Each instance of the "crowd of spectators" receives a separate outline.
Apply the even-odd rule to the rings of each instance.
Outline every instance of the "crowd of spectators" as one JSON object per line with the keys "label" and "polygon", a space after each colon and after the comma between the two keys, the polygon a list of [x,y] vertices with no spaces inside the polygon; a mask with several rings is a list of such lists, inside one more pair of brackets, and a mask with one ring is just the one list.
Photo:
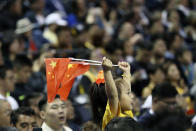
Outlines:
{"label": "crowd of spectators", "polygon": [[[89,70],[84,75],[76,77],[68,99],[65,103],[61,103],[58,98],[52,103],[48,103],[44,100],[47,94],[47,90],[44,59],[52,57],[61,58],[66,58],[70,57],[95,60],[101,61],[104,56],[108,57],[115,65],[120,61],[127,61],[131,66],[131,87],[134,98],[133,110],[134,120],[129,118],[115,118],[106,126],[106,130],[116,130],[115,126],[121,130],[125,129],[119,126],[129,127],[129,123],[133,125],[131,130],[139,130],[140,124],[148,130],[173,130],[184,131],[190,128],[196,129],[195,101],[196,95],[196,0],[0,0],[0,127],[3,130],[15,130],[14,127],[21,131],[26,130],[38,129],[45,125],[41,123],[49,123],[54,130],[58,130],[62,124],[65,130],[83,131],[93,130],[98,131],[99,127],[93,122],[93,115],[89,98],[89,90],[102,66],[91,66]],[[175,106],[176,103],[180,109],[170,110],[162,108],[164,104]],[[114,67],[113,76],[120,76],[123,72]],[[178,126],[178,122],[184,123]],[[47,131],[50,127],[45,127]]]}

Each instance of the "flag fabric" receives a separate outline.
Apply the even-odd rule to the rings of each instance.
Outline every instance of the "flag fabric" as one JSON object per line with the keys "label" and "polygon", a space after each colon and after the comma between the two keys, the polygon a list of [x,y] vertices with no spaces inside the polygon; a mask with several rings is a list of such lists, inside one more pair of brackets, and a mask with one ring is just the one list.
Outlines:
{"label": "flag fabric", "polygon": [[[89,70],[89,65],[77,64],[68,64],[68,66],[67,70],[64,75],[63,79],[61,83],[61,87],[58,91],[58,92],[56,93],[60,95],[62,100],[66,100],[72,87],[73,83],[75,78],[80,75],[85,73],[85,72]],[[66,93],[65,91],[66,89]]]}
{"label": "flag fabric", "polygon": [[47,84],[47,88],[48,102],[52,102],[54,99],[57,93],[57,90],[60,85],[61,81],[62,81],[63,77],[64,74],[67,69],[66,67],[68,66],[70,59],[68,58],[47,58],[46,60],[45,58],[46,70]]}
{"label": "flag fabric", "polygon": [[48,58],[46,59],[45,60],[46,68],[47,84],[47,88],[48,102],[52,102],[57,94],[60,95],[60,99],[62,100],[66,100],[73,84],[75,77],[84,73],[89,69],[89,65],[75,64],[69,64],[70,60],[69,58]]}

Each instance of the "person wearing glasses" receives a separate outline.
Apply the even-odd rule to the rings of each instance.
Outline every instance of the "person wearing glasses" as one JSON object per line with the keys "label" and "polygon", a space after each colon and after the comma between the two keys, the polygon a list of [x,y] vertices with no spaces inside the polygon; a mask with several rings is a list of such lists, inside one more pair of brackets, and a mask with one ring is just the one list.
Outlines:
{"label": "person wearing glasses", "polygon": [[175,110],[178,105],[177,103],[178,93],[176,89],[170,83],[164,82],[165,83],[157,84],[155,87],[152,92],[152,107],[145,112],[139,117],[138,122],[145,126],[145,124],[147,124],[150,118],[157,114],[157,112],[160,112],[166,110],[164,109],[168,109]]}

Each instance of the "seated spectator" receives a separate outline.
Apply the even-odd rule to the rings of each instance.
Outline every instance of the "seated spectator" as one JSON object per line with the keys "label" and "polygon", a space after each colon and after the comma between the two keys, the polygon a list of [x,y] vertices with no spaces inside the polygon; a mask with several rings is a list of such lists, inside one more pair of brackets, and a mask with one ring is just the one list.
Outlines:
{"label": "seated spectator", "polygon": [[164,39],[160,37],[155,35],[153,39],[153,48],[152,52],[153,50],[153,55],[151,60],[152,64],[159,65],[160,65],[164,64],[165,60],[165,54],[167,49],[165,40]]}
{"label": "seated spectator", "polygon": [[58,27],[56,30],[57,37],[58,41],[58,45],[57,49],[72,49],[73,40],[71,32],[71,29],[69,27],[65,26],[66,27]]}
{"label": "seated spectator", "polygon": [[17,27],[15,31],[18,36],[19,34],[19,38],[20,37],[22,42],[24,42],[24,45],[27,52],[32,52],[39,51],[39,49],[41,49],[43,45],[49,43],[48,40],[44,39],[42,33],[39,29],[35,29],[35,25],[31,23],[29,19],[28,18],[24,18],[17,21]]}
{"label": "seated spectator", "polygon": [[[151,43],[142,41],[137,44],[138,46],[138,51],[137,49],[135,60],[132,62],[131,67],[131,73],[134,79],[133,78],[132,85],[132,89],[136,96],[141,96],[142,94],[142,89],[147,85],[149,81],[149,77],[147,73],[147,68],[152,65],[151,64],[150,61],[152,53],[151,52],[152,46],[151,48]],[[138,77],[135,77],[136,76]]]}
{"label": "seated spectator", "polygon": [[171,84],[167,83],[163,83],[156,85],[152,92],[152,108],[151,108],[144,113],[144,114],[139,117],[138,122],[145,126],[146,123],[148,123],[148,121],[152,116],[156,115],[156,113],[165,109],[168,109],[175,110],[175,109],[177,105],[176,97],[178,93],[175,88]]}
{"label": "seated spectator", "polygon": [[16,110],[19,106],[16,100],[11,96],[7,95],[8,92],[10,92],[14,91],[15,78],[14,76],[13,69],[9,69],[3,66],[1,66],[0,69],[0,99],[8,101],[8,102],[10,105],[12,109],[12,110]]}
{"label": "seated spectator", "polygon": [[128,40],[130,38],[134,36],[135,31],[135,27],[129,22],[124,22],[126,23],[123,23],[120,29],[119,36],[118,34],[118,39],[122,41]]}
{"label": "seated spectator", "polygon": [[47,99],[44,97],[39,103],[40,115],[44,122],[43,123],[41,129],[42,127],[42,131],[53,131],[62,130],[71,131],[73,130],[66,126],[65,125],[66,119],[66,115],[67,111],[66,108],[66,103],[62,101],[58,98],[56,97],[54,101],[50,103],[47,103]]}
{"label": "seated spectator", "polygon": [[175,54],[176,52],[179,48],[183,48],[185,45],[183,37],[178,33],[174,32],[170,32],[172,33],[168,33],[167,40],[168,51],[165,53],[165,57],[168,59],[175,59]]}
{"label": "seated spectator", "polygon": [[60,26],[65,26],[67,25],[67,21],[63,20],[63,19],[60,13],[59,12],[55,12],[50,14],[46,17],[45,22],[46,26],[47,24],[47,28],[44,30],[43,35],[45,39],[49,40],[51,44],[53,44],[56,48],[58,45],[58,40],[56,32],[55,32],[59,25]]}
{"label": "seated spectator", "polygon": [[11,108],[10,104],[6,101],[4,100],[0,100],[0,127],[9,127],[10,125],[10,118]]}
{"label": "seated spectator", "polygon": [[12,112],[11,115],[11,124],[15,127],[20,131],[33,131],[33,128],[37,128],[38,127],[37,124],[35,117],[35,111],[34,113],[33,109],[26,107],[22,107],[18,109],[17,110]]}
{"label": "seated spectator", "polygon": [[157,114],[157,115],[152,117],[149,121],[148,125],[145,127],[145,131],[191,131],[191,122],[189,118],[185,115],[184,111],[179,108],[177,108],[174,110],[167,109],[158,113]]}
{"label": "seated spectator", "polygon": [[1,10],[0,19],[0,32],[5,31],[10,29],[13,30],[16,28],[16,21],[22,17],[22,1],[20,0],[8,0],[4,1],[0,1],[4,3],[1,4],[0,12]]}
{"label": "seated spectator", "polygon": [[42,26],[44,24],[45,18],[45,17],[48,13],[44,7],[45,7],[45,0],[27,0],[29,1],[30,9],[31,10],[27,11],[25,15],[30,21],[38,26]]}
{"label": "seated spectator", "polygon": [[30,59],[29,59],[24,55],[17,55],[15,60],[14,63],[14,70],[16,74],[16,80],[14,92],[11,93],[11,94],[18,102],[20,106],[22,103],[22,101],[26,95],[30,93],[33,90],[29,88],[28,89],[27,84],[31,74],[32,66],[31,68],[32,64]]}
{"label": "seated spectator", "polygon": [[154,90],[155,85],[156,85],[164,81],[165,77],[164,71],[163,70],[161,66],[151,65],[148,69],[148,74],[150,78],[150,84],[149,82],[148,86],[145,87],[142,92],[142,97],[145,98],[146,98],[150,95],[151,95],[153,88]]}
{"label": "seated spectator", "polygon": [[135,120],[130,117],[118,117],[114,118],[106,125],[105,130],[106,131],[140,131],[142,130],[140,126]]}
{"label": "seated spectator", "polygon": [[187,95],[189,91],[187,86],[184,81],[184,80],[181,76],[179,69],[175,63],[169,63],[167,67],[166,68],[166,77],[169,82],[174,86],[178,93],[185,101],[184,102],[186,105],[185,104],[183,108],[188,111],[193,109],[193,105],[190,97],[188,96]]}
{"label": "seated spectator", "polygon": [[27,95],[24,100],[22,104],[23,106],[28,107],[29,107],[35,111],[36,118],[35,116],[36,120],[36,121],[39,127],[41,127],[43,121],[42,120],[40,116],[40,113],[38,105],[40,100],[44,97],[43,94],[34,92],[32,93]]}
{"label": "seated spectator", "polygon": [[182,75],[185,80],[185,82],[188,86],[192,86],[193,85],[194,75],[194,69],[193,58],[192,54],[190,50],[185,48],[183,48],[179,49],[176,53],[176,58],[178,62],[179,65],[178,65],[180,69]]}
{"label": "seated spectator", "polygon": [[15,31],[8,31],[4,32],[2,40],[2,54],[4,58],[5,67],[6,66],[12,67],[13,66],[13,62],[15,59],[17,55],[18,54],[23,52],[24,50],[24,46],[23,44],[25,43],[20,42],[20,38],[13,32]]}

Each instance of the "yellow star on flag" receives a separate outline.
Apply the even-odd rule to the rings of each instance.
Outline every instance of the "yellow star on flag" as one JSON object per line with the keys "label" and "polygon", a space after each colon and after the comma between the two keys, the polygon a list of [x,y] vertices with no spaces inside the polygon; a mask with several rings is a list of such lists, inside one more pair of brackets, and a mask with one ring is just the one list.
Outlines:
{"label": "yellow star on flag", "polygon": [[51,68],[55,68],[57,63],[53,61],[49,64],[53,67]]}
{"label": "yellow star on flag", "polygon": [[73,66],[73,64],[68,64],[68,69],[72,68]]}
{"label": "yellow star on flag", "polygon": [[52,72],[48,72],[48,75],[52,74],[50,73]]}

